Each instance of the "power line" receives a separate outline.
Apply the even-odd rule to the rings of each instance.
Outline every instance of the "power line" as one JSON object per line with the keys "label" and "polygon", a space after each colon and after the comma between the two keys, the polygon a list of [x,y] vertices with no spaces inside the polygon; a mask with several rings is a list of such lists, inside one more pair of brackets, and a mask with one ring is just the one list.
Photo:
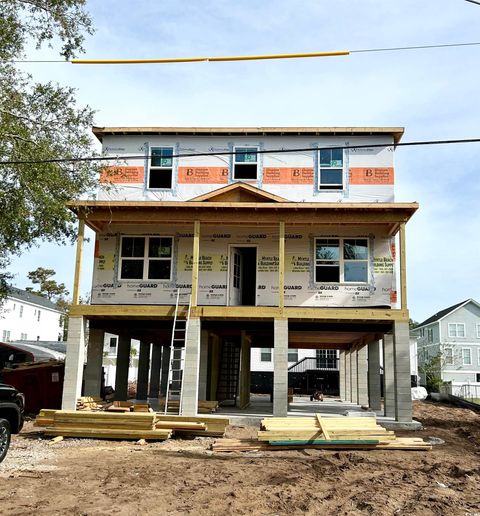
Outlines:
{"label": "power line", "polygon": [[[117,64],[175,64],[195,62],[229,62],[259,60],[296,59],[320,57],[331,57],[346,56],[357,53],[391,52],[398,51],[419,50],[439,48],[447,48],[471,46],[479,46],[480,42],[467,42],[463,43],[455,43],[393,47],[366,49],[359,49],[340,51],[301,53],[274,54],[258,55],[211,57],[192,57],[170,58],[138,59],[84,59],[62,60],[5,60],[0,62],[5,63],[63,63],[96,65]],[[480,4],[480,2],[473,2]]]}
{"label": "power line", "polygon": [[[436,145],[441,145],[467,143],[480,143],[480,138],[471,138],[467,139],[434,140],[403,142],[388,144],[373,144],[351,145],[320,147],[292,148],[290,149],[260,149],[253,151],[232,151],[173,154],[167,157],[170,159],[177,158],[211,156],[227,156],[251,154],[273,154],[303,152],[311,152],[321,150],[346,150],[397,147]],[[115,159],[128,160],[150,160],[159,156],[155,155],[130,155],[120,156],[96,156],[80,158],[60,158],[41,160],[22,160],[0,161],[0,166],[37,164],[48,163],[67,163],[82,162],[111,161]]]}

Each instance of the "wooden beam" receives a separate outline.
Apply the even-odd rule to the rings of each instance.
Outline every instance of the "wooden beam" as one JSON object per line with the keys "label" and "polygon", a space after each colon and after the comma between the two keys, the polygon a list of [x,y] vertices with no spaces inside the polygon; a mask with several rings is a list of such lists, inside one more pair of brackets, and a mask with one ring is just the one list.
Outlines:
{"label": "wooden beam", "polygon": [[279,296],[278,305],[282,312],[284,308],[284,302],[285,296],[284,297],[285,274],[285,222],[280,220],[279,227]]}
{"label": "wooden beam", "polygon": [[239,403],[240,409],[244,409],[248,407],[250,403],[250,342],[245,331],[241,331],[241,344],[240,367],[239,398]]}
{"label": "wooden beam", "polygon": [[76,255],[75,264],[74,283],[73,288],[72,303],[74,306],[79,304],[79,298],[81,275],[81,270],[83,253],[84,241],[85,222],[83,219],[79,219],[77,238]]}
{"label": "wooden beam", "polygon": [[[408,321],[409,316],[408,311],[396,309],[366,308],[322,308],[284,307],[284,318],[320,322],[353,321],[372,321],[381,322]],[[176,306],[166,305],[78,305],[71,308],[70,316],[84,316],[88,318],[133,319],[168,319],[173,318]],[[191,313],[191,317],[200,317],[205,319],[256,320],[282,318],[280,309],[276,307],[220,306],[197,306]],[[180,307],[182,311],[187,307]]]}
{"label": "wooden beam", "polygon": [[406,233],[405,222],[400,225],[399,237],[400,257],[400,282],[401,304],[401,310],[407,310],[407,294],[406,271]]}
{"label": "wooden beam", "polygon": [[195,219],[194,226],[193,251],[192,272],[192,279],[191,302],[191,307],[194,308],[197,306],[198,296],[198,289],[199,267],[199,259],[200,237],[200,222]]}

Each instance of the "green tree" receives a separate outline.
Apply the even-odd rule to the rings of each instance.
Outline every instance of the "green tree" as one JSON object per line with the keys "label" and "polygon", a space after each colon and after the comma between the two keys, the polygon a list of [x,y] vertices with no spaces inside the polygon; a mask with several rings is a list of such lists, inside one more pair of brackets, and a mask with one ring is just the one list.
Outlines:
{"label": "green tree", "polygon": [[[33,77],[18,70],[12,61],[24,57],[26,45],[33,41],[39,48],[44,42],[51,46],[53,41],[61,41],[60,54],[68,59],[83,51],[84,34],[92,33],[91,19],[84,9],[85,0],[0,0],[0,230],[0,299],[5,296],[10,275],[6,271],[11,258],[41,241],[67,242],[75,239],[75,217],[65,206],[65,202],[91,192],[96,184],[98,167],[87,161],[77,161],[93,154],[90,128],[93,123],[93,111],[88,107],[77,107],[73,89],[51,83],[41,84],[34,82]],[[58,158],[70,160],[58,162]]]}
{"label": "green tree", "polygon": [[69,293],[66,288],[64,283],[57,283],[55,280],[51,279],[56,273],[53,269],[46,269],[42,267],[38,267],[35,271],[30,271],[27,275],[31,282],[39,286],[38,290],[33,292],[49,299],[50,300],[58,301],[64,308],[66,302],[65,298]]}

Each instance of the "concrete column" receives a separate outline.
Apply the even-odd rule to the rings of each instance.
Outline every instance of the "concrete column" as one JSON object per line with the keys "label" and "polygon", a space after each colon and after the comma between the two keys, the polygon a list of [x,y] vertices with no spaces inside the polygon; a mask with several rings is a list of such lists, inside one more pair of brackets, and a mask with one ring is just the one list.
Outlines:
{"label": "concrete column", "polygon": [[412,417],[411,383],[410,370],[409,330],[409,322],[397,321],[394,324],[394,371],[395,399],[395,417],[398,422],[412,422]]}
{"label": "concrete column", "polygon": [[[150,371],[150,375],[149,398],[159,398],[160,378],[160,370],[162,362],[162,346],[158,343],[154,343],[152,347],[152,353]],[[168,363],[167,365],[167,376],[168,374]]]}
{"label": "concrete column", "polygon": [[393,334],[385,334],[383,341],[383,364],[384,386],[384,413],[386,417],[395,417],[395,396],[394,373],[394,355]]}
{"label": "concrete column", "polygon": [[84,396],[95,396],[97,397],[101,395],[102,375],[103,354],[104,338],[104,330],[90,328],[89,333],[87,355],[87,362],[85,370]]}
{"label": "concrete column", "polygon": [[351,402],[351,351],[352,350],[349,349],[345,350],[345,401]]}
{"label": "concrete column", "polygon": [[151,346],[150,342],[141,341],[140,344],[138,364],[137,387],[136,400],[147,400],[148,386],[149,376],[150,356],[150,352]]}
{"label": "concrete column", "polygon": [[346,387],[345,382],[346,377],[345,358],[345,352],[344,350],[340,350],[339,355],[339,395],[341,400],[345,400]]}
{"label": "concrete column", "polygon": [[69,325],[66,349],[66,355],[62,404],[62,410],[75,410],[77,400],[81,395],[85,354],[85,322],[83,316],[71,316],[69,319]]}
{"label": "concrete column", "polygon": [[357,349],[352,349],[351,354],[351,402],[357,404],[358,404],[358,370],[357,353]]}
{"label": "concrete column", "polygon": [[170,346],[158,346],[161,352],[161,362],[160,385],[160,397],[165,399],[166,394],[168,379],[169,370],[170,362]]}
{"label": "concrete column", "polygon": [[364,345],[357,350],[357,378],[358,400],[359,405],[368,407],[369,403],[368,396],[368,356],[367,347],[368,346]]}
{"label": "concrete column", "polygon": [[180,414],[184,416],[196,416],[198,409],[199,375],[201,323],[200,318],[193,318],[189,320],[187,332],[187,337],[185,345],[185,354],[183,378],[181,409]]}
{"label": "concrete column", "polygon": [[128,378],[130,359],[131,339],[129,335],[119,335],[117,350],[116,366],[115,387],[115,394],[114,399],[120,401],[126,401],[128,397]]}
{"label": "concrete column", "polygon": [[207,400],[207,384],[208,362],[208,348],[209,334],[207,330],[202,330],[200,338],[200,355],[199,378],[199,400]]}
{"label": "concrete column", "polygon": [[277,417],[286,417],[288,413],[288,319],[274,319],[274,339],[273,362],[274,369],[273,388],[273,415]]}
{"label": "concrete column", "polygon": [[369,405],[372,410],[381,410],[381,394],[380,371],[380,354],[379,341],[373,341],[368,344],[368,387]]}

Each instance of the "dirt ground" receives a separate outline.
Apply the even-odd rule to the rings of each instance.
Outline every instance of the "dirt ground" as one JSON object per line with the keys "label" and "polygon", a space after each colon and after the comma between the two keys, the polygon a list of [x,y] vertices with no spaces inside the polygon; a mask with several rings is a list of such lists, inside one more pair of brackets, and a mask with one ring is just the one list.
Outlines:
{"label": "dirt ground", "polygon": [[[0,515],[46,514],[99,515],[173,514],[218,515],[232,514],[391,515],[480,515],[480,414],[468,410],[435,403],[415,402],[415,417],[423,423],[425,429],[414,434],[424,438],[435,437],[446,441],[427,452],[373,450],[369,451],[343,451],[303,450],[220,454],[207,449],[215,439],[173,440],[141,446],[131,442],[67,439],[54,445],[43,439],[30,422],[19,436],[15,436],[7,459],[0,466]],[[255,428],[229,428],[227,437],[254,437]],[[398,435],[413,435],[405,431]]]}

